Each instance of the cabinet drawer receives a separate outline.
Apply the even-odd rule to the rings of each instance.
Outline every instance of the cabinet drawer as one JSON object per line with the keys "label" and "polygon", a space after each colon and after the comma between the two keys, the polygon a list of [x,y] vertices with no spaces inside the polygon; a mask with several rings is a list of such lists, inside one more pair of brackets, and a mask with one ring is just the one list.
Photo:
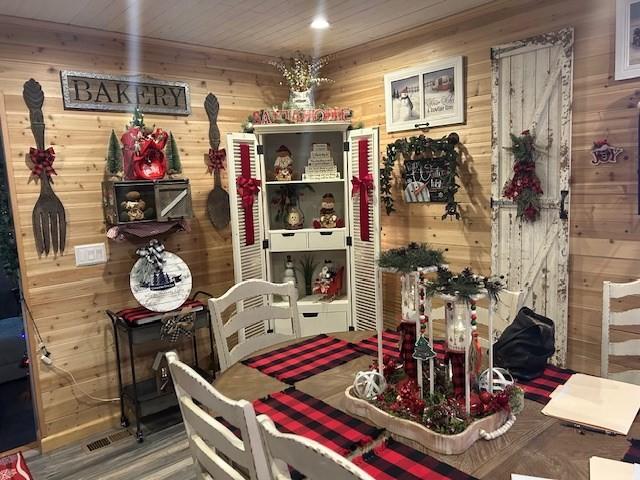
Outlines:
{"label": "cabinet drawer", "polygon": [[327,231],[319,230],[317,231],[309,232],[309,248],[314,249],[323,249],[327,250],[334,249],[341,249],[345,247],[345,232],[342,230],[334,231],[336,230],[329,230]]}
{"label": "cabinet drawer", "polygon": [[284,252],[300,250],[304,250],[308,248],[308,234],[305,232],[288,232],[284,233],[271,233],[270,238],[270,250],[276,252],[282,251]]}
{"label": "cabinet drawer", "polygon": [[347,330],[347,314],[343,311],[341,312],[338,311],[334,312],[306,312],[300,314],[301,334],[303,337],[315,335],[322,333],[327,333]]}

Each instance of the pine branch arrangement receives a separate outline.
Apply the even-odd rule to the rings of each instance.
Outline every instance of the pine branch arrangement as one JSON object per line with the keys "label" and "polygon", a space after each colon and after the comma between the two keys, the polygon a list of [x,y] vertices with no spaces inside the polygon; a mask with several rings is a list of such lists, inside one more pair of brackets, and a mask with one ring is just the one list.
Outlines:
{"label": "pine branch arrangement", "polygon": [[329,83],[333,80],[319,76],[320,70],[330,61],[328,56],[317,58],[304,54],[300,52],[296,52],[295,56],[288,58],[281,57],[276,61],[270,61],[269,64],[273,66],[282,74],[284,81],[288,86],[291,91],[302,92],[306,91],[323,83]]}
{"label": "pine branch arrangement", "polygon": [[165,154],[167,159],[168,165],[168,174],[180,174],[182,171],[179,149],[176,142],[172,132],[169,132],[169,138],[165,150]]}
{"label": "pine branch arrangement", "polygon": [[497,301],[500,291],[505,288],[500,278],[494,277],[484,277],[477,275],[468,267],[463,270],[458,274],[453,274],[447,267],[439,267],[436,279],[425,281],[424,287],[426,296],[431,297],[437,294],[456,296],[470,301],[473,297],[486,292],[494,301]]}
{"label": "pine branch arrangement", "polygon": [[402,273],[416,272],[421,267],[438,266],[444,263],[444,255],[442,250],[432,249],[425,243],[420,244],[413,242],[405,247],[391,249],[383,252],[380,256],[378,263],[380,268],[388,269],[392,269]]}
{"label": "pine branch arrangement", "polygon": [[513,168],[514,174],[512,178],[506,182],[503,191],[503,195],[507,198],[514,201],[517,206],[517,216],[527,221],[532,222],[536,221],[540,216],[541,203],[540,199],[543,193],[540,180],[535,171],[535,162],[537,154],[536,150],[534,137],[530,134],[529,130],[524,130],[520,137],[510,133],[512,143],[511,147],[507,148],[514,156],[515,159]]}
{"label": "pine branch arrangement", "polygon": [[123,170],[123,156],[120,141],[116,135],[113,128],[109,139],[107,155],[106,162],[107,173],[111,175],[119,175]]}

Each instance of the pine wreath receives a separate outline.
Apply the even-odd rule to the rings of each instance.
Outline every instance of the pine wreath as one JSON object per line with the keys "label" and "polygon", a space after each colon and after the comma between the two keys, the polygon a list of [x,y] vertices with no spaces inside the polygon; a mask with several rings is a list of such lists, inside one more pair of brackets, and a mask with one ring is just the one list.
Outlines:
{"label": "pine wreath", "polygon": [[443,220],[449,216],[460,219],[460,214],[458,210],[458,204],[454,198],[460,186],[456,183],[458,160],[458,153],[455,148],[459,141],[459,137],[456,133],[452,133],[440,139],[431,139],[423,135],[410,137],[409,139],[398,139],[394,142],[387,145],[386,155],[383,159],[383,167],[380,171],[380,185],[381,197],[388,216],[395,210],[391,187],[392,174],[396,159],[400,156],[405,160],[415,155],[433,159],[444,160],[448,174],[443,180],[445,187],[445,213],[441,216]]}
{"label": "pine wreath", "polygon": [[506,148],[513,154],[515,159],[513,168],[514,174],[512,178],[506,182],[503,191],[503,195],[507,198],[515,202],[517,206],[517,216],[529,222],[534,222],[539,218],[541,205],[540,197],[543,193],[540,180],[535,171],[535,162],[537,154],[535,144],[535,138],[530,134],[529,130],[524,130],[520,137],[510,133],[512,143],[512,147]]}

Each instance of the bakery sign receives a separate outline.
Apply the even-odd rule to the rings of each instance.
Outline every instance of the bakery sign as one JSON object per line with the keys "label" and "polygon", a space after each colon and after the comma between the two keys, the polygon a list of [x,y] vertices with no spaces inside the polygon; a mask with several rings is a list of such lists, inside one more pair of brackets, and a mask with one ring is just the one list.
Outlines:
{"label": "bakery sign", "polygon": [[187,115],[191,114],[189,85],[185,82],[177,82],[158,80],[140,76],[123,76],[62,70],[60,74],[61,78],[64,108],[72,110],[97,111],[130,112],[137,106],[145,113],[151,113],[171,115]]}

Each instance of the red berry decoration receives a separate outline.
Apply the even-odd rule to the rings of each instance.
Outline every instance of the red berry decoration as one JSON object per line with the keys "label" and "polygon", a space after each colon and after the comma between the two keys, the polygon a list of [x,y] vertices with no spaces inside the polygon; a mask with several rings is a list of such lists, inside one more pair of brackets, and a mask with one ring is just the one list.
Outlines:
{"label": "red berry decoration", "polygon": [[490,404],[493,399],[493,395],[489,392],[485,390],[483,390],[479,395],[480,401],[485,405],[486,405]]}

